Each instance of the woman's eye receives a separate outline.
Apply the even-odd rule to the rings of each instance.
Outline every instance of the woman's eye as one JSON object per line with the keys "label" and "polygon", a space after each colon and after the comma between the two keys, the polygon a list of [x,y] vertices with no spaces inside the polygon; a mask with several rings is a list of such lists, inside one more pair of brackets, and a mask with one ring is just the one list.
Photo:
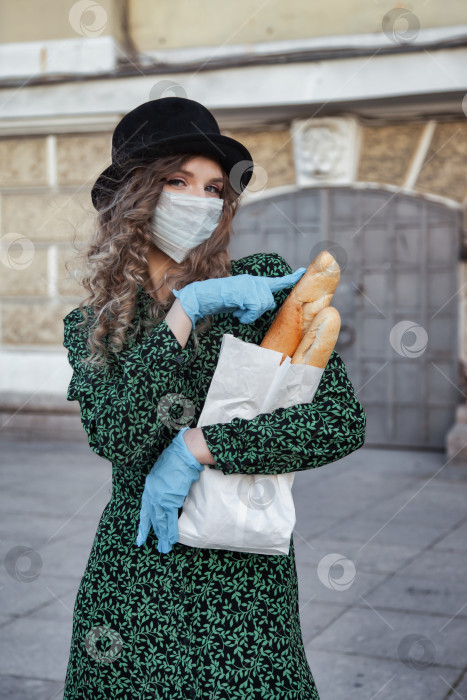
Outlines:
{"label": "woman's eye", "polygon": [[171,184],[179,182],[183,183],[183,180],[179,178],[176,178],[168,180],[168,184]]}
{"label": "woman's eye", "polygon": [[206,187],[209,188],[214,188],[210,191],[213,191],[215,193],[219,193],[220,195],[220,190],[217,186],[213,185],[210,185]]}

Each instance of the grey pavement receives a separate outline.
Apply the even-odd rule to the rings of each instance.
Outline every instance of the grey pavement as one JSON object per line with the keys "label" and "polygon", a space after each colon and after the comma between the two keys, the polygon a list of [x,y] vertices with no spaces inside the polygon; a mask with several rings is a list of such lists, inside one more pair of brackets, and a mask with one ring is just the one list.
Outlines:
{"label": "grey pavement", "polygon": [[[307,657],[322,700],[427,700],[467,700],[467,576],[467,466],[451,462],[440,452],[371,449],[364,447],[347,458],[318,469],[296,473],[293,489],[297,518],[294,535],[299,585],[300,618]],[[90,550],[98,521],[111,492],[111,465],[91,452],[84,436],[81,441],[22,441],[4,438],[0,441],[1,477],[0,670],[0,698],[11,700],[61,700],[72,629],[72,613],[76,593]]]}

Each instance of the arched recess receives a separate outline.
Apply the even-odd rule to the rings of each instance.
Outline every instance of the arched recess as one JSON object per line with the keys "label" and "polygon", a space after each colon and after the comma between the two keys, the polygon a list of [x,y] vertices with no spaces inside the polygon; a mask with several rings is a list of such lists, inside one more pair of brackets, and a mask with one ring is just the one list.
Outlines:
{"label": "arched recess", "polygon": [[254,199],[242,206],[235,217],[230,253],[233,260],[255,252],[276,252],[282,255],[293,269],[307,265],[324,247],[332,251],[341,266],[341,279],[332,303],[341,314],[342,326],[336,350],[344,361],[357,394],[367,413],[367,445],[373,446],[444,450],[446,434],[455,421],[455,409],[461,398],[459,387],[459,257],[461,214],[459,210],[424,198],[377,189],[329,187],[297,189]]}

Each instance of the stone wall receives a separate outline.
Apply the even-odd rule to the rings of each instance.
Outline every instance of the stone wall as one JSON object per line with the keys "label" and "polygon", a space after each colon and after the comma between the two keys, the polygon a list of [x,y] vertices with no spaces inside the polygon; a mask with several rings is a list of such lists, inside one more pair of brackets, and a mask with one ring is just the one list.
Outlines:
{"label": "stone wall", "polygon": [[[63,330],[62,318],[85,296],[74,277],[79,268],[78,254],[86,245],[95,224],[95,213],[90,200],[90,189],[99,173],[110,163],[111,133],[10,138],[0,140],[0,170],[1,274],[0,279],[1,349],[61,346]],[[426,123],[401,123],[360,127],[360,149],[355,182],[403,187],[407,183],[426,134]],[[467,166],[466,149],[467,123],[454,121],[435,124],[411,188],[414,194],[437,195],[460,205],[467,196]],[[294,184],[296,180],[291,130],[286,126],[264,129],[231,129],[223,132],[243,142],[252,154],[265,190]],[[461,262],[463,280],[459,299],[462,322],[467,306],[466,264]],[[462,323],[462,354],[467,359],[467,324]]]}
{"label": "stone wall", "polygon": [[90,199],[90,189],[99,172],[110,163],[111,134],[76,135],[12,138],[0,140],[0,168],[1,274],[0,281],[1,315],[0,335],[2,348],[61,345],[63,337],[63,318],[84,295],[75,278],[77,255],[89,240],[95,220],[94,212]]}

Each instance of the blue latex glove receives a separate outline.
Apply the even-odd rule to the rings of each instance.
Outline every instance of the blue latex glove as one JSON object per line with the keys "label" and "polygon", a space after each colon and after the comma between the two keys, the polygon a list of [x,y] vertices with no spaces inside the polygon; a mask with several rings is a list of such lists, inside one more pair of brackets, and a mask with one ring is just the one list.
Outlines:
{"label": "blue latex glove", "polygon": [[172,290],[173,294],[179,299],[183,308],[192,321],[193,329],[198,320],[210,314],[216,314],[228,312],[235,309],[232,314],[246,324],[251,323],[261,316],[265,311],[274,309],[276,305],[272,292],[295,285],[307,269],[299,268],[294,273],[280,277],[268,277],[245,274],[221,278],[216,278],[190,283],[180,290]]}
{"label": "blue latex glove", "polygon": [[145,486],[142,496],[142,505],[140,513],[140,519],[136,543],[139,547],[145,542],[152,523],[154,530],[158,538],[158,552],[167,553],[171,551],[172,547],[178,540],[178,508],[182,506],[192,483],[199,479],[199,474],[205,468],[192,454],[187,447],[183,438],[183,433],[191,428],[185,427],[179,431],[173,441],[160,455],[145,480]]}

